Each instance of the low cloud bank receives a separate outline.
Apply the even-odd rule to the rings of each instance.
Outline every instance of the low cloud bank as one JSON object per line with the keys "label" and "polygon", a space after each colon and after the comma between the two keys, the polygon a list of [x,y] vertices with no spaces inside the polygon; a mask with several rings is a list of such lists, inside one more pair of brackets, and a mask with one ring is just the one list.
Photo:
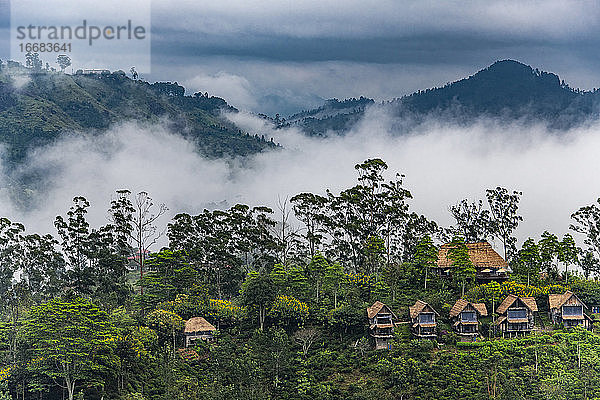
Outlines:
{"label": "low cloud bank", "polygon": [[[593,124],[558,135],[547,132],[543,126],[508,125],[486,119],[464,128],[432,121],[420,126],[417,132],[407,136],[393,135],[394,120],[374,107],[349,135],[325,138],[308,138],[295,128],[277,130],[263,120],[246,113],[231,114],[229,118],[247,131],[275,138],[285,148],[259,154],[245,160],[233,159],[209,160],[197,154],[194,145],[158,126],[120,125],[99,136],[70,136],[34,152],[18,174],[28,174],[36,171],[45,173],[44,190],[35,195],[36,207],[25,212],[19,211],[1,191],[0,200],[5,217],[25,223],[29,231],[54,232],[52,224],[55,216],[66,212],[74,195],[83,195],[91,201],[90,220],[94,225],[106,223],[106,211],[114,190],[128,188],[134,192],[145,190],[158,202],[165,202],[172,215],[181,212],[197,213],[206,207],[225,207],[241,202],[253,205],[262,204],[274,207],[278,198],[290,197],[302,191],[324,192],[326,188],[336,191],[349,187],[356,182],[354,165],[368,158],[383,158],[389,165],[389,178],[397,172],[406,174],[405,185],[413,194],[412,208],[445,226],[452,223],[447,207],[464,198],[475,199],[484,197],[485,189],[500,186],[523,191],[521,210],[524,220],[517,233],[520,240],[548,230],[560,235],[567,232],[571,213],[580,207],[592,203],[600,194],[598,152],[600,148],[600,124]],[[0,183],[5,184],[10,178],[3,174]],[[160,221],[166,225],[169,216]]]}

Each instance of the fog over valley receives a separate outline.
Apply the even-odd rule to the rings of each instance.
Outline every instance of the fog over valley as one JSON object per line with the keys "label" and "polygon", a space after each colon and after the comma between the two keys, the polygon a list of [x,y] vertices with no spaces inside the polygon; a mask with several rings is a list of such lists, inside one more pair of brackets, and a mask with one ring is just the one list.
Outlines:
{"label": "fog over valley", "polygon": [[[501,186],[523,192],[520,211],[524,218],[517,232],[517,238],[537,237],[546,229],[560,236],[568,231],[570,214],[600,196],[600,169],[596,150],[600,145],[600,124],[596,121],[557,135],[541,125],[524,125],[483,118],[465,127],[429,119],[409,135],[398,135],[393,131],[397,121],[379,107],[369,109],[362,120],[346,135],[331,135],[325,138],[305,136],[297,127],[278,129],[270,122],[245,112],[227,114],[227,118],[246,131],[259,133],[280,143],[282,147],[246,157],[209,158],[199,155],[194,144],[179,136],[168,132],[162,125],[119,124],[98,135],[67,135],[51,144],[32,151],[23,165],[12,176],[3,175],[2,182],[9,182],[15,176],[39,173],[43,183],[33,197],[33,209],[19,209],[4,192],[2,202],[3,213],[13,220],[24,222],[29,231],[52,232],[54,216],[66,213],[73,196],[82,195],[91,201],[90,220],[96,226],[107,222],[106,210],[115,190],[126,188],[134,192],[147,190],[157,203],[166,203],[170,216],[182,212],[194,214],[205,208],[226,208],[237,203],[271,206],[276,211],[277,201],[305,191],[324,194],[326,189],[337,192],[356,184],[354,165],[369,158],[381,158],[389,164],[387,176],[391,179],[397,172],[405,175],[404,184],[413,193],[411,208],[444,226],[454,223],[447,208],[464,198],[485,200],[485,189]],[[165,226],[169,219],[166,215],[161,222]]]}

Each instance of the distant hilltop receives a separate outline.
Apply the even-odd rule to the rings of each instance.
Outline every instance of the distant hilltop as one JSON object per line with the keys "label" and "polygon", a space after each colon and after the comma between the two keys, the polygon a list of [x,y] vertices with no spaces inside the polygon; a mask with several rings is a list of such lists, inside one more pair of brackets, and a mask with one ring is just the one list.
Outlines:
{"label": "distant hilltop", "polygon": [[364,114],[366,108],[373,104],[379,107],[384,107],[394,116],[416,124],[430,117],[461,124],[471,122],[477,118],[486,117],[507,120],[518,120],[523,123],[543,123],[551,129],[559,131],[571,128],[598,117],[600,107],[600,95],[597,90],[587,91],[572,88],[555,74],[538,70],[514,60],[501,60],[466,78],[447,84],[442,87],[419,90],[412,94],[376,105],[370,98],[359,102],[354,99],[340,102],[335,99],[316,109],[307,111],[291,116],[286,123],[301,126],[310,135],[325,135],[332,132],[343,133],[349,130]]}

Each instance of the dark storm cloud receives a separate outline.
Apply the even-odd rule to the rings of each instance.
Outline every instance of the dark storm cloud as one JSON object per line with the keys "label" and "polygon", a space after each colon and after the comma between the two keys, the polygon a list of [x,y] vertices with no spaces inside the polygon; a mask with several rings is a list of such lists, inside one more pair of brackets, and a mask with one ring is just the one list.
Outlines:
{"label": "dark storm cloud", "polygon": [[168,27],[199,34],[244,36],[251,35],[281,36],[320,39],[328,37],[333,38],[395,37],[435,33],[470,32],[474,34],[491,34],[504,37],[547,37],[555,39],[566,38],[575,39],[584,37],[599,27],[598,15],[599,3],[590,1],[570,2],[552,0],[542,1],[433,1],[425,0],[415,1],[381,0],[377,2],[368,2],[356,0],[335,1],[315,0],[292,1],[269,0],[254,1],[224,0],[219,2],[199,1],[158,1],[153,4],[155,27]]}
{"label": "dark storm cloud", "polygon": [[534,47],[559,48],[565,45],[546,39],[531,40],[525,39],[507,39],[502,37],[474,35],[463,33],[450,33],[442,35],[424,34],[413,36],[354,38],[344,38],[326,37],[321,39],[278,36],[246,36],[242,37],[201,35],[188,32],[164,31],[156,30],[153,42],[153,53],[162,55],[187,57],[192,56],[229,56],[255,58],[274,62],[285,61],[301,62],[342,61],[380,63],[451,63],[458,59],[465,60],[465,56],[472,60],[494,51],[517,48],[530,49]]}
{"label": "dark storm cloud", "polygon": [[572,45],[591,39],[596,40],[600,29],[600,4],[595,2],[536,1],[532,2],[500,1],[441,2],[437,1],[381,1],[376,3],[360,1],[305,1],[296,2],[266,1],[179,2],[175,5],[170,2],[157,2],[153,9],[153,33],[163,41],[158,50],[167,50],[166,44],[185,50],[195,49],[212,54],[231,54],[289,60],[331,60],[335,59],[383,62],[397,62],[403,60],[395,49],[415,57],[428,52],[444,51],[437,56],[442,59],[449,52],[468,52],[515,45],[520,46],[545,44]]}
{"label": "dark storm cloud", "polygon": [[[347,97],[364,95],[380,99],[402,96],[416,90],[438,85],[469,75],[499,59],[516,59],[538,68],[557,73],[573,86],[588,89],[600,86],[600,3],[592,2],[569,3],[562,1],[527,2],[517,1],[390,1],[368,2],[351,0],[343,1],[226,1],[217,2],[165,1],[153,3],[153,74],[149,78],[174,80],[173,71],[180,82],[200,82],[205,86],[190,88],[198,91],[208,86],[215,95],[242,94],[226,99],[239,107],[271,114],[277,112],[286,113],[313,106],[316,98]],[[232,78],[224,91],[218,88],[227,75]],[[184,63],[188,68],[175,67]]]}
{"label": "dark storm cloud", "polygon": [[[152,74],[144,74],[143,79],[199,83],[204,86],[190,87],[190,91],[211,89],[212,94],[223,96],[233,93],[240,96],[226,98],[231,104],[254,111],[287,113],[314,105],[316,99],[336,97],[340,98],[364,95],[380,99],[402,96],[412,91],[445,83],[473,73],[499,59],[513,58],[541,69],[559,73],[570,85],[588,89],[600,85],[600,3],[591,1],[569,2],[555,0],[537,1],[415,1],[381,0],[374,2],[359,0],[310,0],[292,1],[270,0],[152,0]],[[48,7],[40,0],[39,7],[31,6],[31,17],[38,13],[51,20],[62,21],[73,13],[98,16],[97,3],[59,0],[60,6]],[[112,69],[130,70],[131,65],[124,65],[123,56],[101,58]],[[119,15],[133,14],[146,0],[122,2]],[[83,67],[74,58],[74,68]],[[0,9],[9,2],[0,0]]]}

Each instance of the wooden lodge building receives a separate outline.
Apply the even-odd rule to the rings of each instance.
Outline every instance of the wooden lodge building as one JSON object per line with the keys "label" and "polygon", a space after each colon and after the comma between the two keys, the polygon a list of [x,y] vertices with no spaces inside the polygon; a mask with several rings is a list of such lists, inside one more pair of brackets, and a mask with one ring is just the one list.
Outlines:
{"label": "wooden lodge building", "polygon": [[[508,274],[512,271],[507,263],[493,248],[488,242],[477,242],[475,243],[466,243],[469,257],[476,270],[476,278],[479,283],[487,283],[491,281],[503,281],[508,278]],[[444,244],[439,248],[437,267],[433,269],[441,276],[452,277],[452,261],[449,256],[450,244]]]}
{"label": "wooden lodge building", "polygon": [[214,338],[213,334],[216,328],[202,317],[193,317],[186,322],[184,331],[185,337],[185,346],[188,347],[196,340],[198,339],[206,341],[212,341]]}
{"label": "wooden lodge building", "polygon": [[398,319],[391,309],[387,305],[377,300],[372,306],[367,308],[367,314],[370,326],[369,327],[370,334],[375,340],[375,350],[384,349],[390,349],[393,336],[395,323]]}
{"label": "wooden lodge building", "polygon": [[433,339],[437,338],[437,324],[436,317],[440,315],[428,304],[420,300],[417,300],[414,305],[409,307],[409,311],[411,322],[411,330],[414,335],[420,338]]}
{"label": "wooden lodge building", "polygon": [[505,298],[496,311],[500,315],[494,323],[501,328],[503,335],[515,336],[521,333],[530,333],[534,328],[534,313],[538,311],[537,304],[534,297],[520,297],[510,294]]}
{"label": "wooden lodge building", "polygon": [[549,300],[550,316],[554,324],[563,324],[565,328],[571,328],[580,325],[587,329],[592,329],[592,321],[590,317],[586,315],[584,311],[587,307],[573,292],[568,291],[563,294],[549,294]]}
{"label": "wooden lodge building", "polygon": [[488,315],[486,307],[484,303],[473,303],[463,299],[458,299],[450,311],[450,317],[453,329],[461,336],[467,338],[475,338],[479,333],[479,317],[484,317]]}

